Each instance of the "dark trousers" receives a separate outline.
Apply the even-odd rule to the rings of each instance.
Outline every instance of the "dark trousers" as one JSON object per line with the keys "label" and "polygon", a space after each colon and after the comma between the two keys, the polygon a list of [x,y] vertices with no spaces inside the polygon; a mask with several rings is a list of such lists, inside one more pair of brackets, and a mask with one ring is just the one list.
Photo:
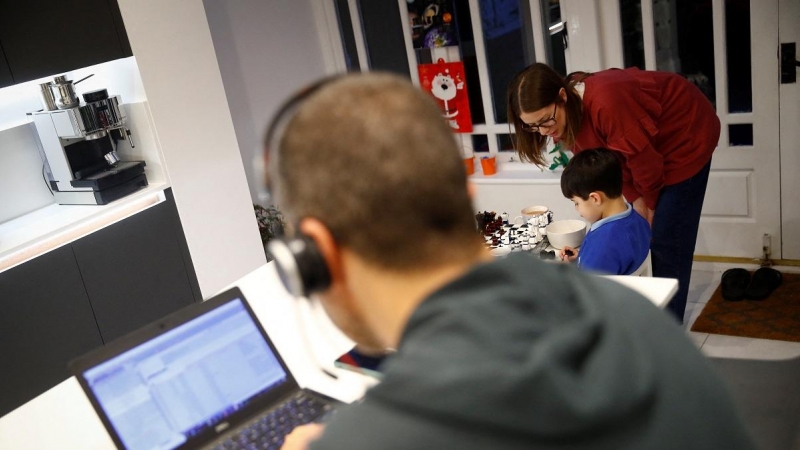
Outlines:
{"label": "dark trousers", "polygon": [[663,188],[659,196],[653,219],[651,253],[653,277],[677,278],[679,282],[679,289],[667,308],[682,325],[686,305],[693,260],[701,212],[705,194],[711,165],[710,161],[697,174],[682,182]]}

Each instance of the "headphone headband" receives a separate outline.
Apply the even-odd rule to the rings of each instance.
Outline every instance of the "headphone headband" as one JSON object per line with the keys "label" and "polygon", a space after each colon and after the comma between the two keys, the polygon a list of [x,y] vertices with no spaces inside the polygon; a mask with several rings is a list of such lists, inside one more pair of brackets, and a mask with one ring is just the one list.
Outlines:
{"label": "headphone headband", "polygon": [[[313,293],[323,291],[329,287],[331,282],[330,272],[324,259],[313,239],[302,234],[298,228],[296,237],[281,236],[274,238],[268,243],[267,252],[274,259],[279,277],[287,290],[295,297],[307,297]],[[286,129],[294,118],[302,103],[325,86],[343,77],[339,75],[320,80],[300,91],[285,102],[279,109],[269,127],[265,139],[270,165],[276,168],[279,163],[280,151],[280,145]],[[273,185],[269,176],[266,181],[271,198],[275,198],[271,194],[275,188],[279,188],[280,184]]]}

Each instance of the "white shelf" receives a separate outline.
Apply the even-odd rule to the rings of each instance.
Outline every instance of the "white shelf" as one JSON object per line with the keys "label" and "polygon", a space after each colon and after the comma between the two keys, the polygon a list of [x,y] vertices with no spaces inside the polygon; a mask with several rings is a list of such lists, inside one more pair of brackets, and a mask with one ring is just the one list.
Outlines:
{"label": "white shelf", "polygon": [[0,272],[20,264],[144,210],[165,200],[164,190],[169,186],[165,183],[156,183],[107,205],[61,205],[53,204],[7,222],[0,224]]}
{"label": "white shelf", "polygon": [[470,181],[476,184],[560,184],[561,171],[553,172],[546,169],[543,170],[531,164],[514,163],[504,162],[498,162],[498,166],[497,173],[489,176],[483,175],[478,158],[476,156],[476,168],[474,174],[468,176]]}

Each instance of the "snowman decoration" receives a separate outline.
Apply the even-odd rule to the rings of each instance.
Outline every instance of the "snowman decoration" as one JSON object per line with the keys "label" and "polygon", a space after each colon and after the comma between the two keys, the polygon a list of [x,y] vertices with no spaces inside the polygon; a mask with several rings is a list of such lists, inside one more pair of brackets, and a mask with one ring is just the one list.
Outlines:
{"label": "snowman decoration", "polygon": [[435,75],[432,81],[431,91],[432,95],[443,103],[443,115],[453,129],[458,129],[459,127],[455,118],[459,112],[456,103],[452,103],[456,98],[459,93],[464,87],[464,82],[459,78],[455,79],[449,74],[449,69],[445,69],[444,73],[440,72]]}

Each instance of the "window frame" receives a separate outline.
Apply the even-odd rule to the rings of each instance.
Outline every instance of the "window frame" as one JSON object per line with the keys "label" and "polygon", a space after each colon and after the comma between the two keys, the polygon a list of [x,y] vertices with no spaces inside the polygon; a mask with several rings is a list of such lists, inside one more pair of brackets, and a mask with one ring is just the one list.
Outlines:
{"label": "window frame", "polygon": [[[550,55],[549,37],[562,28],[570,34],[569,48],[564,50],[567,72],[575,70],[597,71],[610,67],[623,67],[622,32],[619,9],[619,0],[599,0],[595,3],[582,0],[560,0],[562,27],[550,30],[551,26],[545,26],[542,0],[528,0],[521,12],[530,16],[524,18],[526,28],[530,28],[536,62],[549,63]],[[520,162],[515,151],[500,151],[498,143],[499,136],[516,134],[508,123],[496,123],[495,117],[479,0],[468,0],[479,78],[485,123],[473,125],[473,131],[469,133],[454,133],[454,137],[460,149],[472,149],[472,135],[485,135],[488,142],[488,153],[475,153],[479,155],[495,156],[501,162]],[[312,1],[313,8],[317,11],[320,38],[324,50],[342,45],[342,34],[337,16],[335,0]],[[367,52],[358,0],[346,0],[351,19],[361,71],[370,71],[370,64]],[[407,0],[397,0],[406,51],[406,58],[412,83],[419,87],[417,61],[408,26]],[[331,52],[333,56],[325,56],[328,73],[342,73],[347,71],[344,54],[341,48]],[[452,53],[445,50],[443,54],[446,61],[458,61],[460,58],[452,58]],[[526,167],[538,168],[526,163]]]}

